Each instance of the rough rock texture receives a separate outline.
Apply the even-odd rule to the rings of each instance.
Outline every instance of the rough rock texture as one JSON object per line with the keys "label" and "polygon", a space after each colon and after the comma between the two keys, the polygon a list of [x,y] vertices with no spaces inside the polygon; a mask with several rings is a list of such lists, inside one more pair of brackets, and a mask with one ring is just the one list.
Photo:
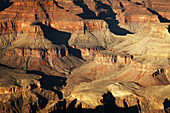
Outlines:
{"label": "rough rock texture", "polygon": [[[35,10],[43,13],[47,15],[43,16],[40,12],[40,20],[32,19],[34,18],[21,17],[17,14],[15,22],[11,16],[10,16],[9,21],[5,20],[2,18],[1,29],[1,36],[0,34],[1,39],[0,42],[2,43],[1,48],[1,64],[3,64],[7,65],[11,67],[20,68],[28,70],[42,70],[43,72],[51,74],[56,75],[55,73],[69,73],[70,70],[76,67],[82,65],[83,61],[74,57],[75,56],[69,56],[73,54],[69,51],[78,51],[76,56],[80,56],[78,52],[80,51],[73,49],[67,46],[67,42],[70,36],[70,33],[60,31],[52,27],[51,23],[49,22],[53,21],[46,17],[48,14],[46,14],[47,12],[44,8],[44,7],[39,1],[35,2],[31,1],[27,2],[19,1],[14,1],[11,7],[8,8],[3,11],[0,12],[2,16],[0,17],[2,17],[7,18],[5,15],[10,15],[11,10],[17,9],[16,10],[15,12],[17,12],[22,15],[36,16],[36,15],[34,11]],[[52,2],[48,2],[50,3],[46,4],[49,7],[56,7],[54,3]],[[24,8],[30,9],[32,14],[28,14],[24,10],[26,9]],[[57,62],[64,62],[66,63],[61,63],[56,65]],[[53,22],[57,22],[62,23],[57,20]],[[61,36],[64,39],[60,40]],[[19,6],[21,9],[16,8]],[[59,38],[54,38],[57,36]],[[50,71],[55,71],[51,73]],[[57,27],[61,28],[63,30],[60,26]],[[11,62],[6,62],[6,61],[10,61]],[[41,3],[45,3],[45,1]],[[67,23],[66,21],[66,25],[68,25]],[[68,31],[70,30],[64,29]],[[26,18],[27,20],[23,19]],[[57,9],[60,10],[60,8]],[[45,24],[42,23],[44,22]],[[67,28],[69,27],[64,27]]]}
{"label": "rough rock texture", "polygon": [[[10,50],[6,52],[6,53],[0,60],[1,63],[7,65],[11,67],[18,68],[26,70],[34,70],[41,71],[47,74],[54,75],[61,75],[62,77],[62,73],[68,73],[73,69],[79,66],[83,63],[83,60],[80,59],[76,57],[72,56],[69,55],[68,52],[67,48],[61,48],[43,49],[31,49],[17,48],[12,49],[14,50]],[[6,62],[7,61],[9,62]]]}
{"label": "rough rock texture", "polygon": [[[0,111],[3,112],[9,113],[9,112],[13,113],[14,112],[24,112],[28,113],[33,112],[41,112],[42,110],[45,112],[49,112],[55,110],[53,109],[57,109],[56,106],[56,104],[59,99],[58,94],[56,93],[58,90],[53,89],[54,86],[57,87],[57,85],[60,85],[62,78],[56,78],[58,77],[54,76],[53,77],[54,80],[50,80],[48,77],[48,76],[44,74],[39,75],[35,74],[29,74],[28,72],[16,69],[11,69],[7,67],[5,67],[1,65],[0,68],[0,94]],[[47,81],[49,80],[52,82],[47,86],[47,85],[43,83]],[[58,83],[57,84],[54,82],[58,81]]]}
{"label": "rough rock texture", "polygon": [[121,43],[116,45],[112,45],[115,46],[112,48],[119,52],[127,52],[135,56],[139,56],[141,57],[136,57],[135,60],[144,64],[146,64],[147,63],[152,65],[157,68],[164,68],[169,67],[170,62],[169,59],[170,55],[169,57],[170,51],[169,46],[170,38],[169,40],[170,35],[167,28],[168,28],[168,24],[162,24],[160,25],[154,24],[153,23],[151,27],[150,24],[147,23],[142,26],[141,32],[135,34],[133,38],[129,38]]}
{"label": "rough rock texture", "polygon": [[109,91],[116,99],[114,100],[117,106],[122,107],[126,107],[125,104],[126,103],[129,108],[136,105],[137,107],[140,103],[140,108],[139,112],[147,113],[148,112],[152,112],[152,110],[159,110],[164,109],[164,104],[163,104],[166,98],[169,98],[169,85],[165,86],[155,86],[147,88],[143,87],[138,84],[131,82],[125,83],[121,82],[117,82],[108,80],[98,80],[88,83],[81,83],[75,87],[73,91],[71,93],[69,98],[76,99],[79,101],[77,102],[81,102],[84,104],[82,105],[85,109],[86,107],[90,107],[94,108],[99,105],[102,105],[102,103],[103,102],[99,101],[105,98],[101,96],[103,95]]}
{"label": "rough rock texture", "polygon": [[81,112],[122,113],[126,112],[135,113],[157,113],[166,113],[170,112],[170,94],[169,90],[170,76],[170,13],[170,0],[1,0],[0,3],[0,111],[8,113],[28,112],[72,112],[77,113]]}

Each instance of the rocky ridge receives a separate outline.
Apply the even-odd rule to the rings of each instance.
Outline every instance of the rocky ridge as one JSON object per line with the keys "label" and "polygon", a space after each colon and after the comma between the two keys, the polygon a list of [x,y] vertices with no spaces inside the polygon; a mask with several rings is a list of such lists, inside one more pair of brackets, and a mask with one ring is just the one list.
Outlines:
{"label": "rocky ridge", "polygon": [[[112,111],[117,112],[140,112],[144,113],[151,112],[169,112],[169,96],[170,66],[169,33],[169,22],[170,17],[169,12],[169,7],[170,2],[166,0],[76,0],[10,0],[2,0],[0,3],[0,65],[1,74],[0,94],[1,98],[0,111],[7,112],[80,112],[108,112]],[[18,68],[26,71],[23,71],[9,68]],[[66,77],[67,80],[65,84]]]}

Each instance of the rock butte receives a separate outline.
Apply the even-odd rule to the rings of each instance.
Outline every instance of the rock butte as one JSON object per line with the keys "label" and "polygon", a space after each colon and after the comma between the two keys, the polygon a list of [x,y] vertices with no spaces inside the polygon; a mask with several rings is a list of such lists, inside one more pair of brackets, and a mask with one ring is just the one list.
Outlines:
{"label": "rock butte", "polygon": [[22,112],[27,113],[38,112],[42,113],[57,112],[94,112],[111,113],[109,112],[122,113],[126,112],[133,113],[170,113],[170,107],[170,41],[170,0],[1,0],[0,3],[0,104],[0,112],[7,113],[18,113]]}

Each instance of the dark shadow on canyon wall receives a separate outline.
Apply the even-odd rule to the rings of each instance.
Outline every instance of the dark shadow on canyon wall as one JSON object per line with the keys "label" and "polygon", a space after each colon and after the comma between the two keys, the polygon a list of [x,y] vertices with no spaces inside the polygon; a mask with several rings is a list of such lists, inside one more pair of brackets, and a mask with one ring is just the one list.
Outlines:
{"label": "dark shadow on canyon wall", "polygon": [[81,55],[81,51],[79,49],[73,48],[69,46],[68,47],[69,54],[81,59],[84,60]]}
{"label": "dark shadow on canyon wall", "polygon": [[146,9],[151,12],[153,14],[157,15],[159,20],[161,21],[159,22],[165,22],[169,23],[170,21],[169,19],[168,21],[168,19],[163,17],[157,12],[156,11],[149,8]]}
{"label": "dark shadow on canyon wall", "polygon": [[46,108],[44,107],[48,104],[48,100],[44,97],[37,93],[34,94],[38,97],[38,101],[40,109]]}
{"label": "dark shadow on canyon wall", "polygon": [[[96,9],[99,10],[98,18],[104,20],[109,26],[110,31],[115,34],[118,35],[123,35],[132,34],[131,32],[125,29],[119,27],[118,25],[119,23],[116,19],[116,14],[112,9],[110,5],[104,4],[100,1],[94,0],[96,3]],[[101,10],[103,10],[103,11],[99,11]]]}
{"label": "dark shadow on canyon wall", "polygon": [[63,9],[65,8],[61,6],[59,6],[57,1],[53,0],[53,2],[58,8]]}
{"label": "dark shadow on canyon wall", "polygon": [[[58,8],[63,9],[65,8],[61,6],[60,6],[57,1],[53,0],[53,2]],[[64,10],[68,12],[70,11],[68,10]]]}
{"label": "dark shadow on canyon wall", "polygon": [[73,0],[73,3],[78,6],[82,8],[84,12],[80,14],[78,14],[78,16],[84,19],[100,19],[105,21],[109,26],[110,31],[115,34],[118,35],[123,35],[132,34],[131,32],[125,29],[121,28],[117,25],[120,23],[116,20],[116,13],[114,13],[110,5],[104,4],[100,1],[94,0],[94,1],[96,4],[95,8],[97,8],[95,9],[99,11],[97,12],[96,13],[89,9],[87,5],[85,4],[83,0]]}
{"label": "dark shadow on canyon wall", "polygon": [[78,6],[82,8],[83,9],[83,13],[77,15],[80,17],[84,19],[97,19],[97,18],[94,12],[90,10],[86,4],[85,4],[83,0],[73,0],[73,3]]}
{"label": "dark shadow on canyon wall", "polygon": [[2,11],[9,7],[14,3],[9,1],[11,0],[0,0],[0,11]]}
{"label": "dark shadow on canyon wall", "polygon": [[6,65],[4,65],[0,63],[0,67],[5,67],[11,69],[15,69],[17,68],[10,67]]}
{"label": "dark shadow on canyon wall", "polygon": [[71,35],[71,33],[63,32],[53,28],[49,25],[49,26],[46,25],[41,22],[36,22],[38,23],[34,23],[31,25],[36,25],[40,26],[44,34],[44,37],[51,41],[52,41],[53,44],[62,45],[63,44],[64,45],[68,45],[68,40],[70,39]]}
{"label": "dark shadow on canyon wall", "polygon": [[169,100],[166,98],[163,103],[164,107],[164,109],[165,113],[170,113],[170,100]]}
{"label": "dark shadow on canyon wall", "polygon": [[78,58],[82,59],[81,52],[81,51],[75,48],[70,47],[68,44],[68,42],[71,36],[71,33],[60,31],[56,29],[52,28],[50,24],[48,26],[44,24],[41,22],[38,22],[30,24],[32,25],[36,25],[40,26],[40,27],[42,30],[45,38],[49,40],[54,44],[59,45],[65,45],[68,49],[69,55],[72,55]]}
{"label": "dark shadow on canyon wall", "polygon": [[39,71],[29,70],[26,72],[29,74],[36,74],[41,76],[42,78],[39,80],[42,88],[44,88],[44,89],[53,91],[58,94],[59,98],[60,99],[64,98],[61,96],[63,96],[59,89],[60,87],[61,89],[61,87],[66,85],[66,78],[57,76],[50,75],[46,75],[45,73]]}
{"label": "dark shadow on canyon wall", "polygon": [[108,93],[103,95],[103,99],[102,101],[103,105],[100,105],[98,106],[94,109],[88,109],[82,108],[82,104],[81,103],[76,107],[75,108],[77,101],[76,99],[71,102],[66,109],[66,104],[67,104],[66,100],[62,101],[61,101],[56,105],[58,109],[50,113],[139,113],[138,107],[139,108],[136,104],[136,106],[128,107],[127,103],[125,101],[123,102],[125,107],[118,107],[115,102],[115,98],[109,91]]}

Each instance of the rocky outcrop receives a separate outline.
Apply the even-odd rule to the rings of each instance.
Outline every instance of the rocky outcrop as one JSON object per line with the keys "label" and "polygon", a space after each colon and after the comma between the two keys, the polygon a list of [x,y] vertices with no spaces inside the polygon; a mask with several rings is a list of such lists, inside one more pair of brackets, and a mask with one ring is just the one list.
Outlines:
{"label": "rocky outcrop", "polygon": [[163,18],[162,19],[160,18],[159,17],[160,21],[164,22],[168,22],[168,19],[170,19],[169,14],[170,13],[168,13],[170,9],[169,9],[168,5],[170,4],[168,1],[164,0],[148,0],[150,1],[145,1],[144,4],[146,7],[150,8],[157,13],[154,14],[158,13],[157,14],[160,16],[158,17],[162,16]]}
{"label": "rocky outcrop", "polygon": [[[64,20],[64,23],[63,20],[56,20],[52,22],[50,21],[42,21],[43,24],[48,26],[49,25],[54,28],[61,31],[64,31],[72,33],[76,31],[82,31],[80,30],[84,31],[87,30],[91,31],[103,29],[106,29],[107,24],[105,23],[103,22],[105,21],[99,20],[80,20],[82,21],[78,20],[77,21],[69,20]],[[27,33],[27,32],[31,33],[35,33],[39,31],[41,29],[37,26],[33,26],[31,25],[35,23],[38,21],[31,21],[33,22],[28,21],[24,22],[22,21],[9,21],[5,22],[1,22],[0,27],[0,33],[6,33],[15,32],[13,31],[20,33]]]}
{"label": "rocky outcrop", "polygon": [[[165,67],[163,68],[169,67],[169,51],[168,47],[169,47],[168,41],[169,43],[169,33],[167,28],[165,27],[164,26],[164,24],[160,25],[153,24],[152,26],[148,26],[151,24],[146,23],[148,24],[144,24],[143,28],[143,32],[138,34],[138,32],[134,38],[130,38],[127,40],[113,47],[114,48],[116,48],[113,50],[118,50],[118,52],[125,51],[126,51],[130,54],[137,56],[134,60],[138,62],[146,63],[147,64],[153,65],[158,68]],[[160,59],[163,62],[159,62]],[[152,47],[153,45],[154,43],[154,47]],[[166,23],[165,25],[166,26]],[[155,59],[156,58],[158,59]]]}
{"label": "rocky outcrop", "polygon": [[[55,103],[60,99],[57,97],[61,97],[59,95],[54,92],[56,91],[51,89],[54,88],[50,85],[55,83],[51,81],[51,82],[48,86],[48,88],[44,86],[43,82],[51,78],[45,75],[42,76],[42,73],[41,75],[33,74],[20,70],[16,69],[12,69],[5,67],[1,65],[0,68],[0,74],[1,72],[0,78],[1,76],[0,82],[1,80],[0,87],[0,111],[5,113],[10,112],[27,112],[25,113],[34,112],[40,112],[38,111],[44,112],[49,110],[49,113],[51,109],[55,108],[55,104],[51,104],[54,103]],[[58,85],[60,81],[61,80],[56,78],[58,77],[53,77],[53,79],[58,80]],[[54,86],[57,87],[59,86]]]}
{"label": "rocky outcrop", "polygon": [[102,51],[100,52],[96,55],[96,56],[94,61],[99,64],[108,65],[110,65],[118,63],[123,65],[128,64],[130,64],[132,59],[133,59],[133,56],[127,54],[112,52],[106,51]]}
{"label": "rocky outcrop", "polygon": [[[80,59],[75,57],[68,54],[68,49],[66,48],[44,49],[46,50],[40,49],[32,49],[20,48],[16,48],[14,49],[6,52],[6,56],[5,54],[2,58],[1,56],[0,63],[6,65],[7,65],[11,67],[23,69],[28,70],[34,70],[41,71],[47,74],[62,76],[61,72],[62,73],[70,73],[70,71],[78,66],[80,66],[84,61]],[[9,62],[6,62],[7,61]]]}
{"label": "rocky outcrop", "polygon": [[13,70],[8,68],[6,68],[2,66],[0,66],[1,70],[1,77],[0,92],[1,96],[3,94],[10,94],[17,93],[17,92],[30,90],[34,87],[39,88],[41,87],[39,79],[41,79],[41,77],[37,75],[30,74],[30,75],[25,73],[24,71]]}
{"label": "rocky outcrop", "polygon": [[122,24],[134,22],[152,22],[150,23],[155,22],[159,22],[159,20],[157,16],[158,15],[152,15],[152,13],[147,10],[148,9],[140,5],[134,4],[136,3],[133,3],[131,4],[127,6],[126,5],[126,9],[123,14],[122,12],[120,15],[120,19]]}
{"label": "rocky outcrop", "polygon": [[71,46],[79,47],[84,48],[96,48],[100,47],[104,49],[105,48],[114,42],[113,34],[111,33],[109,29],[100,29],[102,30],[88,31],[88,30],[84,32],[83,31],[79,31],[75,33],[72,34],[68,43]]}
{"label": "rocky outcrop", "polygon": [[66,48],[55,48],[43,50],[44,49],[40,49],[36,48],[38,49],[24,48],[14,48],[14,49],[7,51],[5,55],[10,56],[17,56],[28,57],[43,58],[55,57],[60,58],[64,56],[69,56],[68,51],[68,49]]}
{"label": "rocky outcrop", "polygon": [[[112,95],[113,102],[115,106],[119,106],[114,108],[118,110],[120,109],[118,107],[126,108],[126,110],[130,109],[130,107],[135,106],[137,107],[137,111],[142,113],[147,112],[157,111],[157,112],[162,110],[163,113],[164,105],[165,104],[163,104],[166,98],[170,96],[166,95],[170,92],[167,89],[165,93],[165,89],[169,87],[169,85],[161,87],[162,86],[156,86],[148,88],[145,88],[139,85],[132,82],[126,83],[109,81],[103,80],[105,81],[99,80],[88,83],[82,83],[79,85],[77,85],[71,93],[71,97],[70,95],[69,99],[76,99],[83,104],[82,106],[86,108],[89,106],[94,108],[99,105],[102,105],[102,101],[99,100],[101,100],[105,101],[106,98],[104,94],[108,94],[107,92],[109,91]],[[66,90],[62,91],[64,92],[64,93],[68,91]],[[154,90],[154,92],[150,93],[150,92]],[[164,89],[164,91],[160,91],[163,89]],[[107,100],[108,104],[110,103]],[[159,89],[159,94],[158,92]]]}
{"label": "rocky outcrop", "polygon": [[[0,111],[8,113],[9,112],[58,112],[105,112],[109,113],[114,111],[118,113],[123,112],[139,112],[144,113],[151,112],[166,112],[170,109],[168,104],[170,96],[169,85],[170,81],[169,56],[169,1],[165,0],[10,0],[1,0],[0,3],[0,104]],[[65,84],[66,78],[62,78],[67,76],[67,80]],[[26,71],[18,70],[19,68]]]}
{"label": "rocky outcrop", "polygon": [[93,61],[96,55],[96,53],[104,49],[104,48],[101,47],[89,48],[78,46],[74,45],[76,46],[72,46],[72,47],[80,50],[81,52],[81,54],[82,58],[86,60],[87,61]]}
{"label": "rocky outcrop", "polygon": [[151,71],[155,69],[152,65],[146,64],[141,64],[143,63],[133,61],[131,66],[133,67],[131,68],[135,68],[133,69],[142,71],[153,72]]}

